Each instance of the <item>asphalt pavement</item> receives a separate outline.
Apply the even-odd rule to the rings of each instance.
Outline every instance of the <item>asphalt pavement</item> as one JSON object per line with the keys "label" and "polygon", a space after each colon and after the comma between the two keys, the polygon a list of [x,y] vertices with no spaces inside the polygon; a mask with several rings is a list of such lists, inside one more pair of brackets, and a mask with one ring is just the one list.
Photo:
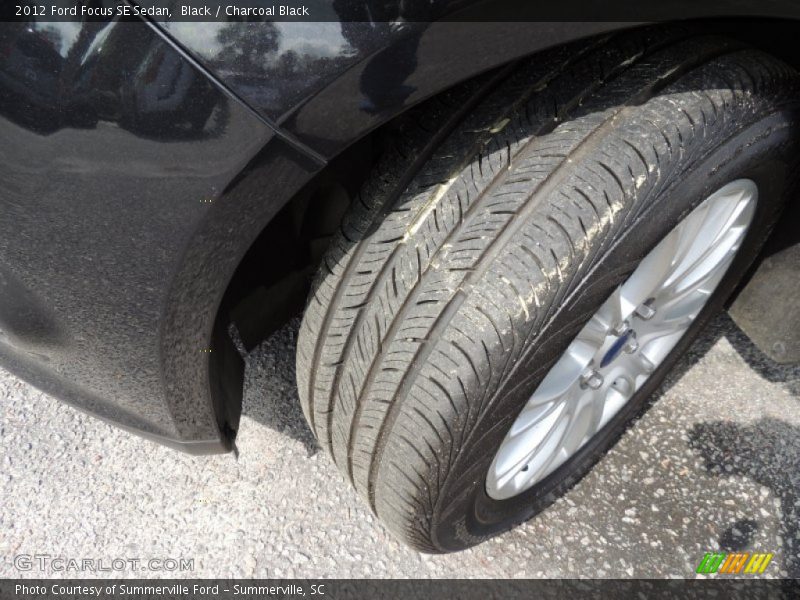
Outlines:
{"label": "asphalt pavement", "polygon": [[[511,532],[465,552],[438,556],[421,555],[398,542],[381,526],[323,453],[317,451],[302,417],[295,390],[294,349],[298,321],[288,324],[248,357],[243,415],[237,443],[240,456],[191,457],[156,445],[94,419],[42,393],[2,370],[0,375],[0,577],[75,576],[68,559],[111,569],[85,576],[277,577],[692,577],[705,552],[743,550],[775,553],[764,575],[800,577],[800,368],[772,364],[723,314],[712,323],[663,386],[652,409],[626,433],[622,440],[583,481],[541,515]],[[194,561],[182,570],[168,559]]]}

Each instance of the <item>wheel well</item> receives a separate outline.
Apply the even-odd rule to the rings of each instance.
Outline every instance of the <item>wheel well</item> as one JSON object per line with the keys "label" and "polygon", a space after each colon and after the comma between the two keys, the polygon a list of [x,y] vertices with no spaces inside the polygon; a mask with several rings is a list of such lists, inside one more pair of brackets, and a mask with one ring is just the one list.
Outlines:
{"label": "wheel well", "polygon": [[[407,111],[395,117],[350,146],[330,162],[285,205],[263,230],[251,246],[238,266],[227,288],[216,316],[212,342],[214,347],[236,347],[240,353],[248,352],[293,317],[301,313],[315,272],[344,214],[381,153],[383,144],[407,115]],[[800,21],[769,19],[704,20],[702,26],[706,32],[729,36],[769,53],[800,69],[800,51],[796,43],[800,28]],[[217,353],[211,359],[212,391],[219,420],[226,434],[233,437],[237,428],[241,405],[243,364],[230,358],[231,351]],[[782,238],[790,232],[788,227],[780,225],[775,235]],[[221,397],[228,398],[226,407],[217,400]],[[800,205],[797,201],[790,209],[796,213]],[[797,232],[792,227],[791,235],[797,241]],[[233,397],[237,405],[230,406]]]}
{"label": "wheel well", "polygon": [[279,211],[254,242],[240,263],[227,289],[220,307],[218,318],[228,316],[244,349],[248,352],[293,316],[302,310],[313,275],[333,234],[337,229],[343,215],[374,162],[376,141],[381,136],[378,131],[354,145],[330,163]]}
{"label": "wheel well", "polygon": [[380,141],[392,124],[387,124],[354,144],[330,162],[289,201],[272,219],[253,242],[238,265],[226,289],[216,314],[210,344],[217,350],[209,355],[209,382],[215,412],[223,436],[231,443],[238,429],[243,394],[244,356],[294,316],[301,314],[316,269],[345,212],[380,152]]}

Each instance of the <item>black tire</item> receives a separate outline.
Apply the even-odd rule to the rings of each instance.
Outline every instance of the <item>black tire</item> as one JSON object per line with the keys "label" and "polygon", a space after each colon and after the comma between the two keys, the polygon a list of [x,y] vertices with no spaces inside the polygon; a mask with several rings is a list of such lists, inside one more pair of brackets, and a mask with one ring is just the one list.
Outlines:
{"label": "black tire", "polygon": [[[719,309],[757,253],[776,218],[797,163],[798,79],[796,72],[774,58],[725,39],[669,29],[649,29],[561,49],[465,85],[413,112],[405,121],[343,223],[316,280],[299,335],[297,369],[302,407],[319,441],[377,515],[400,538],[421,551],[438,552],[464,549],[534,515],[580,478],[620,436],[711,313]],[[627,406],[572,458],[536,486],[510,500],[494,501],[484,492],[487,469],[508,428],[536,386],[590,316],[668,231],[715,189],[740,176],[756,181],[760,193],[755,218],[730,270],[686,336]]]}

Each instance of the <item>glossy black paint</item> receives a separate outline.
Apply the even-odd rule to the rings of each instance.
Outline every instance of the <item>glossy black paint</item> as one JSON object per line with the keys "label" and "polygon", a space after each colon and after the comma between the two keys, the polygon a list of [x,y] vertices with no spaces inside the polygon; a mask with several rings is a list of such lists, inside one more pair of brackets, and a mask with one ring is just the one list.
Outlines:
{"label": "glossy black paint", "polygon": [[0,364],[43,389],[101,417],[192,453],[227,449],[238,420],[242,363],[229,343],[210,345],[221,338],[217,316],[222,297],[241,258],[274,215],[325,166],[326,161],[410,106],[462,80],[539,49],[595,33],[632,25],[625,23],[359,22],[168,24],[125,22],[97,23],[0,23]]}
{"label": "glossy black paint", "polygon": [[368,132],[417,103],[461,81],[552,45],[623,27],[630,27],[633,23],[572,23],[420,22],[346,22],[252,22],[204,23],[172,22],[161,24],[169,35],[267,120],[325,158],[330,159]]}
{"label": "glossy black paint", "polygon": [[0,363],[42,388],[100,416],[170,442],[190,444],[195,452],[224,448],[208,385],[208,332],[196,313],[197,299],[191,299],[180,308],[194,312],[196,333],[173,344],[166,341],[183,315],[171,303],[177,294],[176,276],[186,264],[197,235],[219,207],[213,203],[256,153],[266,148],[278,155],[287,150],[270,128],[208,80],[147,25],[140,22],[95,24],[29,22],[0,24],[0,338]]}

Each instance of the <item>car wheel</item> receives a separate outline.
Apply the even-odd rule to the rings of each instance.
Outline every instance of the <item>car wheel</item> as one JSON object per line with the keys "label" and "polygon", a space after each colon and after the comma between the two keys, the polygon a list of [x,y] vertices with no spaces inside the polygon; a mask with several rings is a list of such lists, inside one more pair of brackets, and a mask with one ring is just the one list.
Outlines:
{"label": "car wheel", "polygon": [[796,72],[774,58],[726,39],[659,27],[564,47],[461,86],[411,112],[393,134],[392,142],[348,213],[315,281],[299,337],[297,367],[300,396],[307,419],[319,441],[378,517],[399,537],[420,551],[439,552],[463,549],[535,515],[578,480],[614,444],[712,313],[719,310],[759,251],[788,193],[797,164],[798,80]]}

